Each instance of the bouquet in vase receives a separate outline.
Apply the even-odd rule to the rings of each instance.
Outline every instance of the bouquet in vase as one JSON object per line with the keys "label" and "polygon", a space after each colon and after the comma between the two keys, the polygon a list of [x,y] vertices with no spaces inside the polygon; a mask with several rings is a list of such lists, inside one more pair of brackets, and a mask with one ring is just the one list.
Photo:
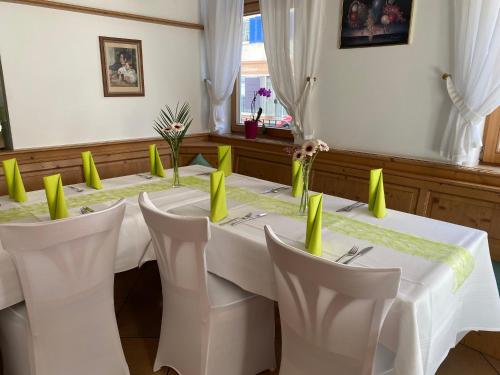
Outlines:
{"label": "bouquet in vase", "polygon": [[179,150],[184,137],[186,134],[193,120],[190,115],[190,108],[189,104],[185,102],[179,109],[179,103],[173,111],[167,104],[164,111],[163,108],[153,127],[164,139],[169,145],[171,149],[172,166],[174,171],[173,180],[173,187],[180,186],[179,169]]}
{"label": "bouquet in vase", "polygon": [[309,139],[311,140],[306,140],[300,148],[295,148],[292,150],[293,154],[293,160],[300,163],[302,171],[303,183],[303,187],[299,212],[301,214],[305,214],[307,209],[309,192],[310,173],[314,162],[319,152],[329,151],[329,147],[327,143],[318,139]]}

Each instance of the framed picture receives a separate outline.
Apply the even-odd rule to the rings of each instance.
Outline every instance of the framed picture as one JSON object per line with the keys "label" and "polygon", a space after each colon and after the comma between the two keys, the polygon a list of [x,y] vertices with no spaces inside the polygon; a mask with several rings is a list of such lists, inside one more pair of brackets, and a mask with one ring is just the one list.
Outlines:
{"label": "framed picture", "polygon": [[102,76],[103,80],[104,96],[108,97],[115,96],[144,96],[144,87],[143,58],[142,54],[141,41],[137,40],[114,38],[99,36],[100,48]]}
{"label": "framed picture", "polygon": [[413,4],[415,0],[342,0],[340,43],[340,48],[352,48],[408,44],[410,40],[411,27],[413,11]]}

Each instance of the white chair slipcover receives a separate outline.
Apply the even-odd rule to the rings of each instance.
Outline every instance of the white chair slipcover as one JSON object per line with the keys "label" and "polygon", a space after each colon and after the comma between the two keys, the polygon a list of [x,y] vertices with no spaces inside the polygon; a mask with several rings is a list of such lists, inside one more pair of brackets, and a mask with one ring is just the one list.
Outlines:
{"label": "white chair slipcover", "polygon": [[398,291],[401,274],[401,269],[373,269],[354,267],[335,263],[310,254],[283,243],[274,233],[270,227],[266,225],[265,229],[267,244],[272,260],[277,288],[282,330],[282,355],[280,375],[301,375],[305,374],[324,375],[336,374],[343,375],[365,375],[391,373],[391,352],[377,345],[380,330],[386,315]]}
{"label": "white chair slipcover", "polygon": [[253,375],[275,367],[274,338],[274,303],[268,299],[250,293],[225,280],[207,272],[206,267],[205,250],[211,235],[208,218],[179,216],[160,211],[152,203],[146,193],[140,193],[139,202],[145,220],[149,227],[161,277],[163,296],[163,313],[159,346],[154,367],[155,372],[163,366],[173,367],[180,375]]}
{"label": "white chair slipcover", "polygon": [[125,201],[121,200],[106,210],[67,219],[40,223],[0,225],[0,238],[3,246],[13,258],[24,294],[25,302],[0,311],[0,346],[2,350],[4,365],[4,375],[128,375],[129,373],[120,341],[115,314],[113,297],[114,265],[118,236],[125,209]]}

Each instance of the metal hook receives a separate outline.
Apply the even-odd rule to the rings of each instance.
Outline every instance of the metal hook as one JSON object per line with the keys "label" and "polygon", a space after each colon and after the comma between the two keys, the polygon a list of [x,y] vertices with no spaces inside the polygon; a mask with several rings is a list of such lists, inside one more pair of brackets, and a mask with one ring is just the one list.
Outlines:
{"label": "metal hook", "polygon": [[442,79],[446,81],[449,77],[451,80],[452,76],[452,75],[448,73],[444,73],[442,76]]}

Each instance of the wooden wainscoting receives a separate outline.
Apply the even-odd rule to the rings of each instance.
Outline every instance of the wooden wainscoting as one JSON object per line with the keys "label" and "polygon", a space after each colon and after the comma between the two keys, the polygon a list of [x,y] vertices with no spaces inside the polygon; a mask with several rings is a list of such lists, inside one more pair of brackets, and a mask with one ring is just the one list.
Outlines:
{"label": "wooden wainscoting", "polygon": [[[312,174],[312,189],[341,197],[363,201],[367,201],[369,172],[373,168],[384,168],[384,182],[387,206],[393,209],[480,229],[488,232],[491,255],[493,259],[500,261],[500,169],[486,168],[463,168],[439,163],[345,151],[333,150],[327,153],[321,153],[316,160]],[[220,136],[212,135],[208,138],[214,142],[233,145],[234,167],[236,172],[281,183],[290,184],[291,178],[290,157],[285,153],[285,148],[290,145],[282,142],[266,140],[248,141],[238,136]]]}
{"label": "wooden wainscoting", "polygon": [[[43,189],[43,177],[52,174],[61,173],[64,184],[82,183],[84,179],[81,158],[81,151],[91,150],[101,178],[107,178],[149,171],[149,145],[153,143],[157,144],[165,168],[169,168],[171,164],[170,157],[170,149],[164,140],[160,138],[148,138],[144,139],[122,141],[43,148],[38,148],[4,152],[0,152],[0,160],[11,158],[17,158],[25,186],[27,191]],[[214,144],[208,142],[208,134],[199,134],[186,137],[180,151],[180,165],[187,165],[198,153],[202,153],[211,164],[216,165],[217,161],[217,152]],[[3,170],[0,173],[0,195],[7,195]]]}

